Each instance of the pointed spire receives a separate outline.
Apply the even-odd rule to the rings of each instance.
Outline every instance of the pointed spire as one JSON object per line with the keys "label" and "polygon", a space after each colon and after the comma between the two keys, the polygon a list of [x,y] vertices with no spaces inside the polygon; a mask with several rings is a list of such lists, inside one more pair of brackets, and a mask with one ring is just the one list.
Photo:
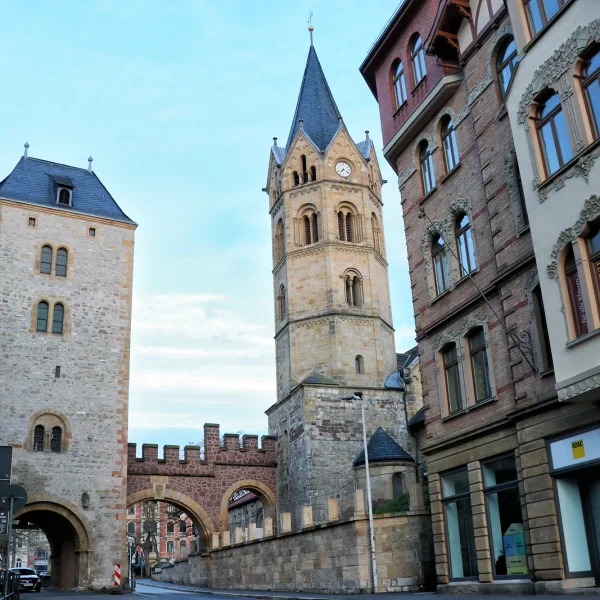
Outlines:
{"label": "pointed spire", "polygon": [[341,116],[327,82],[313,45],[310,45],[309,52],[297,104],[286,147],[289,148],[302,122],[304,132],[321,151],[325,150],[337,132],[340,125]]}
{"label": "pointed spire", "polygon": [[29,144],[27,140],[24,145],[24,155],[23,153],[24,158],[27,158],[28,156],[28,152]]}
{"label": "pointed spire", "polygon": [[92,170],[92,167],[93,157],[90,155],[88,158],[88,170],[91,174]]}
{"label": "pointed spire", "polygon": [[313,34],[314,28],[312,25],[312,18],[313,14],[311,10],[309,13],[309,19],[308,21],[309,25],[308,29],[310,34],[310,42],[311,48],[313,45]]}

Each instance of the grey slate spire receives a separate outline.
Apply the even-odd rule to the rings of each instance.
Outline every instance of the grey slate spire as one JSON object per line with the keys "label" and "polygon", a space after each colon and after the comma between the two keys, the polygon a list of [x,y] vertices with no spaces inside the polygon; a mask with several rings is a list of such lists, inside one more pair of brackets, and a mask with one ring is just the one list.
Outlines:
{"label": "grey slate spire", "polygon": [[304,133],[308,135],[313,142],[321,151],[325,150],[335,135],[339,127],[341,115],[334,100],[316,53],[314,46],[310,45],[305,71],[294,116],[286,147],[289,148],[302,120]]}
{"label": "grey slate spire", "polygon": [[[401,461],[414,462],[414,460],[403,448],[388,435],[382,427],[379,427],[371,437],[367,445],[369,460],[370,463],[385,461]],[[356,458],[354,462],[354,467],[365,463],[365,454],[363,449]]]}

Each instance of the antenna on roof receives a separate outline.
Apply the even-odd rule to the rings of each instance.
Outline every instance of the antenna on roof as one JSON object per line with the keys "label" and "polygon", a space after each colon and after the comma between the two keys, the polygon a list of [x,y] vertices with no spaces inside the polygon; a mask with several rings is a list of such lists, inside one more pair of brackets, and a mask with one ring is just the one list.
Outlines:
{"label": "antenna on roof", "polygon": [[24,145],[24,155],[23,153],[24,158],[26,158],[28,157],[28,153],[29,143],[26,141]]}
{"label": "antenna on roof", "polygon": [[88,170],[91,174],[92,170],[92,165],[93,159],[91,155],[88,158]]}
{"label": "antenna on roof", "polygon": [[309,26],[308,31],[309,29],[310,37],[310,42],[311,48],[313,45],[313,34],[314,28],[312,25],[312,20],[313,12],[309,10],[309,21],[308,19]]}

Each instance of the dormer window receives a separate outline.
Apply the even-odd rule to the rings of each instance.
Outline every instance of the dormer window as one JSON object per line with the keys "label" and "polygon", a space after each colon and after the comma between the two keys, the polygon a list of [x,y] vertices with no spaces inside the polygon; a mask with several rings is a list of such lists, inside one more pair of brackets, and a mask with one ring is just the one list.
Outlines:
{"label": "dormer window", "polygon": [[58,189],[58,196],[57,203],[60,205],[72,206],[72,190],[63,187]]}

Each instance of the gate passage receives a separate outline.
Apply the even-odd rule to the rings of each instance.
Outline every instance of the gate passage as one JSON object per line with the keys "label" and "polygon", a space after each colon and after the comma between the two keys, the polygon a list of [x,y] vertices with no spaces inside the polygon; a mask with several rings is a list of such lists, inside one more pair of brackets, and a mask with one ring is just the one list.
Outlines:
{"label": "gate passage", "polygon": [[240,441],[239,434],[225,434],[221,443],[219,424],[204,424],[204,452],[202,457],[199,446],[184,446],[184,459],[180,459],[180,446],[164,445],[164,458],[158,459],[158,444],[142,444],[142,458],[136,458],[136,444],[128,444],[128,465],[127,506],[146,500],[165,500],[182,508],[203,530],[206,535],[228,529],[228,505],[231,495],[240,489],[249,489],[257,494],[265,506],[273,506],[276,501],[276,438],[272,436],[262,436],[259,443],[259,437],[254,435],[243,435]]}

